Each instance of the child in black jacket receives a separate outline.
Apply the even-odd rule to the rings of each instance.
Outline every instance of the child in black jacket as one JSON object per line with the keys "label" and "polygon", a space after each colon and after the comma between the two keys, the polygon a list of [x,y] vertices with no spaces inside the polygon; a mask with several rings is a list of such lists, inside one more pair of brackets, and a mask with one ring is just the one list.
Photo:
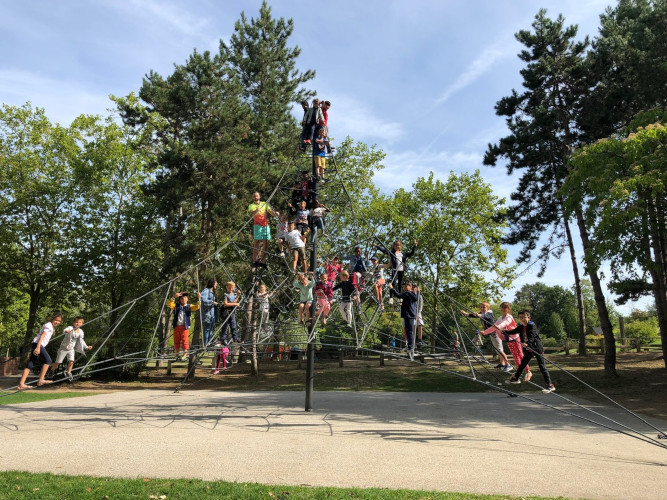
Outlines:
{"label": "child in black jacket", "polygon": [[535,356],[537,360],[539,368],[544,378],[547,387],[541,392],[548,393],[555,391],[555,387],[551,381],[544,359],[544,349],[538,331],[537,326],[530,320],[531,316],[530,311],[523,310],[518,313],[518,318],[521,324],[514,329],[506,332],[507,335],[516,334],[520,334],[522,346],[524,349],[524,356],[514,375],[509,380],[510,383],[520,383],[520,378],[521,374],[528,364],[531,359]]}

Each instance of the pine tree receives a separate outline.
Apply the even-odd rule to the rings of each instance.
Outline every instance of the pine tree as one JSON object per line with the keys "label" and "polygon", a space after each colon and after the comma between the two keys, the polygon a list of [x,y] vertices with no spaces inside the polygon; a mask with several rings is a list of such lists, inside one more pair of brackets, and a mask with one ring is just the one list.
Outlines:
{"label": "pine tree", "polygon": [[294,28],[293,20],[281,18],[275,20],[271,15],[271,9],[264,0],[260,9],[259,17],[248,20],[243,11],[235,26],[235,32],[231,37],[228,45],[221,41],[220,46],[221,53],[227,57],[234,73],[242,85],[243,97],[251,108],[250,141],[254,147],[262,152],[261,159],[264,164],[280,154],[290,154],[294,148],[297,128],[295,120],[290,111],[293,104],[315,94],[301,86],[315,77],[315,71],[309,70],[302,72],[296,69],[296,62],[301,50],[298,46],[292,47],[287,45]]}

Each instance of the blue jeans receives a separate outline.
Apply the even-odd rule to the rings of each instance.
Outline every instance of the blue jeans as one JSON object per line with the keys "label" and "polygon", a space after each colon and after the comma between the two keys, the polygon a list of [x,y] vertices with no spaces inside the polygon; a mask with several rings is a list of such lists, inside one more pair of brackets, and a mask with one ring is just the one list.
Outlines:
{"label": "blue jeans", "polygon": [[232,339],[236,342],[238,339],[237,327],[236,316],[236,311],[228,312],[223,310],[223,315],[222,319],[223,323],[222,330],[220,336],[223,342],[227,340],[227,330],[231,327]]}
{"label": "blue jeans", "polygon": [[213,331],[215,324],[216,323],[204,323],[203,326],[203,340],[204,346],[208,345],[210,342]]}

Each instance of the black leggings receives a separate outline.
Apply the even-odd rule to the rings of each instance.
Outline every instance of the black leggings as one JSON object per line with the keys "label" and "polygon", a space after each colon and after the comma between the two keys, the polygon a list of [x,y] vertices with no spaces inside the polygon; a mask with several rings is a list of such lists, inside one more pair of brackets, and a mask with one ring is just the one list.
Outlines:
{"label": "black leggings", "polygon": [[402,292],[402,283],[404,275],[404,271],[398,271],[394,269],[392,269],[392,278],[391,282],[393,287],[399,292]]}
{"label": "black leggings", "polygon": [[40,356],[44,359],[45,364],[50,365],[52,364],[52,360],[45,347],[40,345],[39,355],[35,355],[34,351],[37,347],[37,343],[32,343],[31,354],[26,368],[33,369],[34,365],[38,360]]}

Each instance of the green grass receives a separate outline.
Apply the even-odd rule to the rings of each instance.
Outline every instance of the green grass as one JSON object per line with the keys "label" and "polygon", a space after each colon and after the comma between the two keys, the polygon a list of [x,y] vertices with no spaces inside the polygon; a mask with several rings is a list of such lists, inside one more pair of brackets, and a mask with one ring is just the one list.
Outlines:
{"label": "green grass", "polygon": [[[475,500],[497,500],[519,498],[506,496],[401,490],[290,486],[263,485],[254,483],[235,483],[182,479],[177,480],[144,478],[130,479],[104,478],[77,476],[67,476],[9,471],[0,473],[0,497],[4,499],[37,499],[41,500],[70,498],[83,499],[165,499],[163,500],[212,498],[256,499],[260,498],[277,500],[298,499],[366,499]],[[527,499],[543,499],[547,497],[521,497]]]}
{"label": "green grass", "polygon": [[0,405],[17,404],[50,400],[55,399],[61,399],[95,395],[100,393],[94,392],[18,392],[16,393],[4,396],[0,393]]}

